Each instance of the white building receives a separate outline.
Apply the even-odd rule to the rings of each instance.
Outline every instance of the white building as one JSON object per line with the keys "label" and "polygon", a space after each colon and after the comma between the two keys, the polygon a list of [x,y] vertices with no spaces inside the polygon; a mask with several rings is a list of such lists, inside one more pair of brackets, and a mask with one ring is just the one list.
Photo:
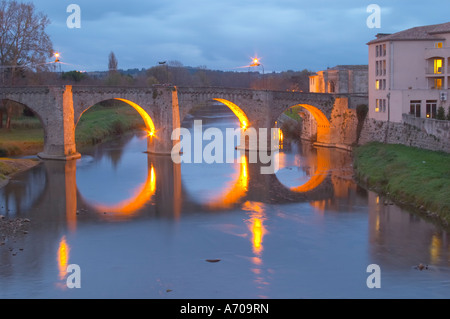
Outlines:
{"label": "white building", "polygon": [[450,79],[450,22],[441,24],[417,27],[391,34],[377,34],[376,38],[368,43],[369,55],[369,75],[368,79],[369,91],[369,118],[384,121],[401,122],[403,113],[413,114],[417,117],[428,118],[435,118],[440,105],[447,111],[450,104],[448,103]]}

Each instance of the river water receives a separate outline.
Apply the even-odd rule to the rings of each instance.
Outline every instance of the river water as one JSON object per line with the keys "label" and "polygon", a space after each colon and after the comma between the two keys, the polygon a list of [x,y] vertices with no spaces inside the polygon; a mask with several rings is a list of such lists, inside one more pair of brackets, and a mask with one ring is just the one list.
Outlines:
{"label": "river water", "polygon": [[[19,231],[14,234],[0,234],[0,298],[148,298],[152,299],[219,298],[271,298],[275,299],[324,298],[450,298],[450,238],[448,231],[397,206],[387,203],[385,199],[358,186],[353,179],[351,153],[335,149],[317,148],[305,143],[285,143],[279,155],[279,170],[273,175],[260,174],[261,163],[250,163],[247,155],[236,152],[242,163],[188,163],[174,164],[170,157],[156,156],[145,153],[147,142],[143,134],[135,134],[82,151],[82,159],[69,162],[45,161],[29,171],[16,175],[5,188],[0,189],[0,214],[10,218],[27,218],[26,231]],[[204,127],[239,127],[233,114],[222,109],[195,114],[195,119],[202,119]],[[72,281],[80,284],[81,288],[69,288],[67,282],[76,272],[79,276]],[[192,126],[192,118],[185,122],[186,127]],[[70,265],[78,265],[78,269],[66,269]],[[426,266],[422,271],[417,268],[420,263]],[[378,265],[375,270],[368,265]]]}

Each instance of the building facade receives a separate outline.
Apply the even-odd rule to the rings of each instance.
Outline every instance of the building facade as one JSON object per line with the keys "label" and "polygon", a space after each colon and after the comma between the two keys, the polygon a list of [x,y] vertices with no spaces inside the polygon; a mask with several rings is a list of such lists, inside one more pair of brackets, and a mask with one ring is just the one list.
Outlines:
{"label": "building facade", "polygon": [[450,86],[450,22],[441,24],[417,27],[391,34],[377,34],[375,39],[367,43],[369,54],[368,80],[369,102],[369,118],[381,121],[402,122],[402,114],[410,114],[415,117],[426,118],[436,118],[438,107],[443,106],[446,112],[450,104],[448,100]]}
{"label": "building facade", "polygon": [[355,94],[368,95],[368,65],[339,65],[332,68],[317,72],[309,78],[310,82],[310,93],[337,93]]}

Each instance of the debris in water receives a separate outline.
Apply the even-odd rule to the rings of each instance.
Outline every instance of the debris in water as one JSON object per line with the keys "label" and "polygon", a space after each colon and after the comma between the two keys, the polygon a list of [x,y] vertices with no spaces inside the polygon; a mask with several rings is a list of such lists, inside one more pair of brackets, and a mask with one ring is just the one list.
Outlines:
{"label": "debris in water", "polygon": [[207,262],[216,263],[214,262],[218,262],[221,260],[219,259],[206,259]]}

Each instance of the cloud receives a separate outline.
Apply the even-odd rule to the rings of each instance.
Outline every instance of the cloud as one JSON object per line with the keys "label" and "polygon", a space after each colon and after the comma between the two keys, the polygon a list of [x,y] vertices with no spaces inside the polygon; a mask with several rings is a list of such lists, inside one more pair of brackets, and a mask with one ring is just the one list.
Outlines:
{"label": "cloud", "polygon": [[[344,0],[339,1],[331,0],[306,1],[300,0],[239,0],[216,1],[212,0],[167,0],[138,1],[74,0],[82,9],[82,29],[69,29],[66,25],[67,13],[66,8],[72,1],[37,0],[33,2],[38,10],[47,14],[53,23],[48,29],[55,47],[60,50],[63,58],[74,65],[80,65],[89,70],[106,69],[108,53],[114,50],[121,68],[148,67],[156,65],[159,60],[177,60],[189,66],[205,65],[213,69],[231,69],[247,64],[253,55],[261,56],[265,69],[278,71],[290,69],[317,69],[338,64],[356,64],[367,63],[367,43],[379,32],[396,32],[412,26],[445,22],[447,11],[441,1],[431,0],[426,3],[413,0],[382,0],[378,1]],[[382,29],[369,29],[366,25],[367,14],[366,7],[372,3],[378,3],[382,9]],[[441,10],[434,9],[438,3]]]}

